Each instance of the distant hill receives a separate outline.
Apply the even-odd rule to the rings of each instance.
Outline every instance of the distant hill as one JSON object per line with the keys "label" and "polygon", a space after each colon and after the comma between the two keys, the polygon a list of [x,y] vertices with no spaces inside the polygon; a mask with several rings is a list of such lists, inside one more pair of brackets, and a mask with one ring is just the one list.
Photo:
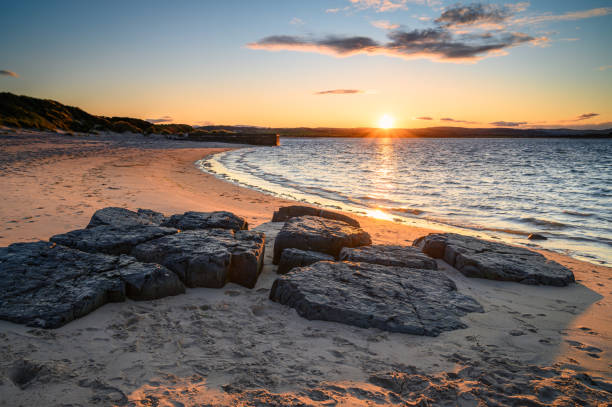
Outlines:
{"label": "distant hill", "polygon": [[552,138],[556,137],[567,138],[612,138],[612,129],[598,130],[550,129],[485,128],[441,127],[435,127],[412,129],[349,128],[272,128],[241,126],[204,126],[197,128],[209,131],[232,131],[238,133],[248,133],[252,134],[267,133],[276,133],[282,136],[290,137],[387,137],[408,138],[412,137],[429,138],[519,138]]}
{"label": "distant hill", "polygon": [[92,115],[76,107],[64,105],[56,101],[16,95],[2,91],[0,95],[0,125],[11,127],[47,130],[58,130],[79,132],[111,131],[121,133],[128,132],[147,134],[153,133],[162,134],[181,134],[193,131],[192,126],[177,124],[153,124],[144,120],[125,117],[108,117]]}
{"label": "distant hill", "polygon": [[415,137],[438,138],[511,137],[543,138],[557,137],[612,138],[612,129],[600,130],[546,129],[490,128],[435,127],[415,129],[341,128],[272,128],[252,126],[203,126],[195,128],[185,124],[154,124],[144,120],[125,117],[108,117],[92,115],[78,108],[64,105],[56,101],[16,95],[2,91],[0,95],[0,125],[11,127],[47,130],[58,130],[78,132],[110,131],[120,133],[129,132],[146,134],[185,135],[195,136],[212,135],[222,137],[231,134],[266,134],[273,133],[288,137]]}

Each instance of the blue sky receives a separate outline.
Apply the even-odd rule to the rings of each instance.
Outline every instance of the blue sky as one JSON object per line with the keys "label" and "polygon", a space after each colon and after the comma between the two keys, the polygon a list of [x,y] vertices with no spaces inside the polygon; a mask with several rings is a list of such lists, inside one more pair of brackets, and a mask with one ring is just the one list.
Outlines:
{"label": "blue sky", "polygon": [[0,19],[0,90],[59,100],[96,114],[119,115],[193,123],[251,124],[269,126],[371,126],[383,114],[392,114],[398,127],[444,125],[537,127],[541,126],[598,127],[612,121],[612,3],[608,1],[556,1],[459,3],[446,1],[359,0],[332,0],[328,1],[180,1],[170,2],[108,1],[97,3],[86,1],[23,1],[3,4]]}

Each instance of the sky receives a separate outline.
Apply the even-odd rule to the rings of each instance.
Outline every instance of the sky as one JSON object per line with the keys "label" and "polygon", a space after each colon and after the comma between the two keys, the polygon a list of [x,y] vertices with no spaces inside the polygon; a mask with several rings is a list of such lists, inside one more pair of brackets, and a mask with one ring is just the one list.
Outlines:
{"label": "sky", "polygon": [[612,0],[536,0],[529,2],[463,2],[436,0],[390,0],[124,1],[22,1],[2,3],[0,21],[0,91],[57,100],[98,115],[138,117],[160,123],[251,125],[274,127],[375,127],[384,115],[393,119],[393,126],[407,128],[441,126],[537,128],[541,127],[612,128]]}

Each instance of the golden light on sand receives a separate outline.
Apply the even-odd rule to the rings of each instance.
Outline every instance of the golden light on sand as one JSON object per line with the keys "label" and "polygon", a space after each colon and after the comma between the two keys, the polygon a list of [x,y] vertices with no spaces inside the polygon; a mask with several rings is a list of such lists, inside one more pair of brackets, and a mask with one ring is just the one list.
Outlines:
{"label": "golden light on sand", "polygon": [[386,129],[392,128],[394,124],[394,118],[388,114],[384,114],[379,120],[378,125],[379,128]]}

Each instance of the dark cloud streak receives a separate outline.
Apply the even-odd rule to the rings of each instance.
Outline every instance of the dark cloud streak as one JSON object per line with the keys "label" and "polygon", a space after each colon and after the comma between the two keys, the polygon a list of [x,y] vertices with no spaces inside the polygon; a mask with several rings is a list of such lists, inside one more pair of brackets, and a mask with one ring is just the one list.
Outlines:
{"label": "dark cloud streak", "polygon": [[521,126],[526,124],[528,123],[523,121],[519,122],[499,121],[497,121],[495,122],[488,123],[490,124],[499,127],[516,127]]}
{"label": "dark cloud streak", "polygon": [[361,94],[365,92],[363,90],[353,89],[331,89],[333,90],[327,90],[319,91],[314,93],[316,95],[341,94]]}
{"label": "dark cloud streak", "polygon": [[576,121],[580,121],[589,119],[600,115],[597,113],[586,113],[578,116],[575,120]]}
{"label": "dark cloud streak", "polygon": [[19,76],[18,74],[12,71],[6,70],[0,70],[0,75],[6,76],[10,76],[16,78],[20,77]]}

